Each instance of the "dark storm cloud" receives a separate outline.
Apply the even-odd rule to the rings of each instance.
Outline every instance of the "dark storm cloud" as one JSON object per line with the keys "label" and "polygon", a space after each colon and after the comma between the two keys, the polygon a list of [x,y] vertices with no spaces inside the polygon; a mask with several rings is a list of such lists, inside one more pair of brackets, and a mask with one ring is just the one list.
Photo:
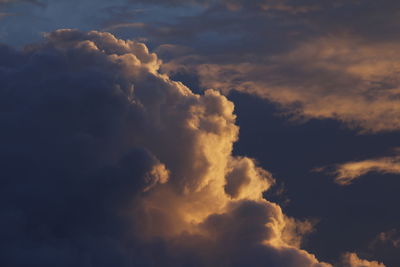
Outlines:
{"label": "dark storm cloud", "polygon": [[[272,184],[272,178],[247,158],[230,157],[231,146],[237,135],[231,104],[213,90],[205,97],[174,97],[188,91],[174,83],[172,96],[164,96],[165,80],[152,73],[160,65],[155,61],[137,74],[138,68],[120,67],[130,60],[112,58],[111,54],[132,54],[114,46],[104,48],[104,42],[85,35],[74,33],[71,39],[64,33],[52,35],[50,44],[37,46],[22,52],[5,47],[0,48],[3,63],[1,83],[8,86],[1,93],[2,122],[6,130],[0,134],[9,144],[3,146],[4,170],[13,174],[4,190],[17,192],[15,198],[22,199],[25,192],[43,192],[43,211],[39,211],[35,196],[29,196],[35,206],[29,214],[29,203],[18,202],[17,209],[6,205],[8,224],[24,230],[26,240],[11,242],[8,259],[15,260],[21,247],[39,263],[47,254],[60,255],[73,264],[83,259],[94,264],[109,260],[121,265],[134,263],[153,264],[196,265],[195,261],[219,264],[221,259],[236,265],[257,255],[261,262],[276,263],[290,257],[284,253],[300,255],[299,249],[285,248],[282,257],[276,255],[275,245],[265,247],[255,238],[248,238],[242,243],[255,250],[246,250],[245,246],[231,247],[222,239],[241,230],[228,227],[242,205],[260,212],[259,221],[268,221],[263,212],[271,209],[271,205],[248,202],[224,208],[226,203],[257,198]],[[3,17],[0,39],[7,43],[24,44],[37,39],[40,32],[66,27],[105,29],[124,37],[145,40],[168,63],[161,68],[176,79],[194,84],[199,93],[210,86],[226,94],[234,89],[263,98],[276,104],[273,109],[252,107],[271,107],[271,103],[254,100],[245,108],[241,108],[240,126],[244,128],[238,152],[258,159],[286,182],[292,203],[286,208],[291,215],[322,218],[308,248],[325,260],[334,261],[343,250],[358,252],[347,255],[346,264],[373,261],[375,255],[390,266],[397,266],[396,252],[385,258],[381,252],[366,257],[358,250],[367,240],[388,229],[399,227],[396,210],[398,177],[387,176],[384,184],[370,174],[350,188],[337,189],[329,177],[307,172],[313,167],[368,158],[375,159],[390,144],[397,146],[398,136],[355,137],[355,132],[346,132],[330,119],[338,120],[364,133],[396,131],[399,125],[398,36],[398,1],[319,1],[315,0],[287,1],[123,1],[44,1],[46,8],[14,3],[10,14],[19,10],[20,17]],[[61,207],[82,205],[78,214],[93,210],[89,215],[60,226],[61,221],[41,214],[51,214],[44,199],[62,197],[54,202]],[[298,120],[317,118],[323,120],[295,127],[270,124],[273,114],[283,110]],[[87,200],[86,188],[96,188],[96,183],[109,185],[108,177],[116,177],[120,184],[92,193],[94,201]],[[157,242],[122,236],[123,232],[142,232],[158,238]],[[95,217],[103,223],[85,239],[80,238]],[[283,241],[295,247],[301,243],[296,236],[285,238],[281,230],[273,230],[282,234]],[[117,213],[95,207],[104,198]],[[269,230],[250,220],[262,237]],[[226,230],[227,234],[211,238],[214,228]],[[108,55],[90,56],[96,47]],[[169,178],[170,189],[156,189]],[[232,97],[235,102],[247,101],[247,95]],[[132,68],[136,76],[133,81],[125,76]],[[192,197],[171,192],[198,192]],[[243,251],[230,259],[226,256],[239,249]],[[216,175],[218,186],[207,187]],[[204,248],[222,247],[227,251],[212,251]],[[25,226],[35,217],[37,227]],[[75,190],[80,183],[71,178],[82,180],[82,191]],[[279,220],[287,229],[291,220]],[[77,232],[72,242],[67,233]],[[123,185],[129,185],[132,190],[123,192]],[[69,218],[74,208],[65,208]],[[56,176],[47,187],[40,186]],[[314,261],[306,254],[303,262]],[[4,204],[9,200],[9,194],[4,194]],[[107,194],[122,196],[120,201]],[[283,123],[289,117],[276,117]],[[135,218],[138,213],[142,216],[138,224]],[[195,230],[188,224],[195,220]],[[41,177],[36,184],[32,177]],[[106,226],[104,217],[111,220]],[[219,222],[207,223],[212,218]]]}
{"label": "dark storm cloud", "polygon": [[0,77],[0,122],[3,130],[0,134],[2,149],[0,153],[1,171],[1,264],[5,266],[209,266],[242,266],[248,263],[254,265],[306,267],[332,266],[320,262],[311,254],[299,248],[302,231],[296,231],[304,224],[285,216],[278,205],[263,199],[262,193],[272,185],[274,178],[249,158],[232,156],[232,147],[237,138],[238,130],[233,113],[233,104],[216,91],[210,90],[201,95],[194,94],[185,86],[158,72],[160,62],[155,54],[150,53],[144,44],[117,39],[113,35],[94,31],[86,33],[75,30],[59,30],[45,35],[45,41],[18,50],[5,46],[1,46]]}
{"label": "dark storm cloud", "polygon": [[[131,257],[126,257],[120,247],[131,231],[134,223],[132,219],[121,214],[128,212],[137,194],[156,181],[152,171],[159,164],[155,157],[142,148],[132,144],[132,135],[127,135],[131,124],[140,127],[144,122],[139,109],[130,103],[127,88],[122,87],[126,83],[115,67],[105,71],[112,64],[104,56],[91,54],[89,50],[76,48],[64,51],[49,42],[36,47],[31,47],[22,52],[6,47],[1,47],[1,122],[3,130],[0,135],[2,140],[1,163],[2,176],[1,199],[2,220],[1,263],[8,266],[83,266],[90,264],[105,266],[112,264],[123,266],[133,262]],[[83,34],[71,32],[70,38]]]}
{"label": "dark storm cloud", "polygon": [[[344,250],[361,252],[364,245],[375,235],[389,227],[398,227],[399,217],[393,213],[398,201],[395,191],[398,186],[396,174],[383,177],[378,173],[370,173],[358,184],[347,190],[338,189],[331,182],[331,177],[320,174],[310,174],[309,170],[322,162],[327,165],[338,162],[357,162],[366,159],[382,159],[385,151],[397,145],[398,135],[381,132],[396,132],[399,128],[399,113],[398,46],[398,1],[218,1],[218,4],[200,5],[205,9],[197,15],[185,14],[163,24],[150,23],[144,28],[151,43],[168,63],[162,67],[165,71],[181,79],[187,77],[188,84],[193,83],[201,88],[215,88],[227,93],[233,89],[259,96],[276,104],[274,108],[257,108],[254,112],[247,111],[255,105],[273,106],[268,102],[250,101],[250,105],[237,111],[244,119],[240,120],[243,134],[239,143],[241,153],[262,160],[264,166],[274,167],[274,173],[284,179],[292,201],[287,209],[291,214],[321,217],[317,233],[311,237],[310,249],[331,260]],[[279,114],[279,110],[292,115],[300,121],[316,118],[322,119],[320,123],[313,120],[303,126],[270,125],[272,113]],[[356,131],[377,135],[361,137],[354,132],[345,130],[331,119],[343,122]],[[398,260],[393,254],[391,258],[378,257],[379,261],[388,262],[389,266],[398,266]],[[248,101],[243,94],[234,98],[234,102]],[[362,252],[353,259],[365,258]],[[371,209],[377,218],[369,218]],[[373,260],[375,254],[371,252],[368,260]],[[287,116],[282,116],[278,121],[288,120]],[[228,187],[228,192],[236,192]]]}
{"label": "dark storm cloud", "polygon": [[[328,176],[307,172],[321,162],[328,164],[339,162],[357,162],[366,159],[388,159],[384,152],[397,145],[398,135],[381,132],[396,132],[399,128],[399,60],[398,19],[399,1],[361,1],[218,1],[207,5],[199,4],[205,9],[197,15],[185,14],[163,24],[149,23],[145,29],[150,41],[166,59],[165,71],[180,78],[188,77],[189,85],[192,81],[201,88],[215,88],[227,93],[234,89],[264,98],[269,102],[250,101],[250,105],[237,111],[244,119],[240,120],[243,134],[239,143],[241,153],[263,160],[263,166],[274,166],[274,173],[285,180],[292,201],[287,210],[292,214],[322,217],[317,233],[311,237],[310,251],[319,251],[327,259],[335,258],[343,249],[358,252],[347,259],[355,264],[365,258],[371,261],[375,258],[373,251],[366,257],[361,252],[365,244],[377,234],[388,228],[399,227],[397,214],[393,214],[397,201],[398,175],[378,175],[394,168],[378,168],[376,164],[367,170],[379,170],[369,174],[350,189],[337,189]],[[287,112],[300,121],[311,119],[307,125],[296,127],[282,126],[283,122],[275,128],[269,124],[272,116],[269,112],[279,114],[278,110]],[[349,127],[359,132],[377,135],[366,137],[357,136],[356,132],[345,130],[331,119],[343,122]],[[379,262],[387,262],[388,266],[399,266],[394,252],[390,257],[378,257]],[[250,113],[253,104],[272,106],[271,102],[276,104],[274,108],[259,108]],[[234,102],[248,101],[244,95],[234,97]],[[228,192],[235,193],[233,187],[227,187]],[[313,118],[322,119],[317,123]],[[371,219],[370,213],[377,215]]]}

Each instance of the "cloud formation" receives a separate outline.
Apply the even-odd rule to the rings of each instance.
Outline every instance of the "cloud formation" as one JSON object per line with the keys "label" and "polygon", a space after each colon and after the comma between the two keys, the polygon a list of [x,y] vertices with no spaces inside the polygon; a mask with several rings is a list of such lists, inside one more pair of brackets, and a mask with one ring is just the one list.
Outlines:
{"label": "cloud formation", "polygon": [[[43,1],[51,8],[37,9],[24,22],[22,27],[18,27],[13,19],[9,18],[0,30],[2,40],[8,42],[11,36],[19,44],[25,41],[15,34],[33,26],[40,32],[52,30],[47,22],[37,21],[38,17],[49,19],[56,25],[81,26],[114,31],[127,36],[130,31],[131,36],[149,38],[154,45],[177,45],[181,47],[189,46],[193,51],[170,63],[170,67],[164,69],[171,73],[185,69],[192,74],[196,74],[205,88],[209,87],[225,92],[237,90],[256,95],[279,104],[283,112],[288,112],[298,119],[336,119],[364,133],[397,131],[399,123],[398,104],[399,87],[398,74],[398,54],[399,40],[396,34],[398,26],[396,10],[400,7],[398,1],[388,0],[381,4],[371,0],[359,1],[259,0],[252,1],[234,0],[197,0],[187,1],[133,0],[129,1],[119,0],[110,5],[107,1],[76,1],[72,4],[66,4],[61,1]],[[29,31],[30,38],[37,38],[37,34]],[[2,3],[16,2],[11,0],[6,0]],[[174,9],[179,15],[173,17]],[[13,10],[2,15],[13,14]],[[56,15],[50,18],[51,13]]]}
{"label": "cloud formation", "polygon": [[45,41],[27,46],[21,51],[5,46],[0,46],[0,82],[1,131],[2,149],[0,155],[2,172],[0,201],[1,209],[1,264],[7,266],[135,266],[260,266],[327,267],[332,265],[317,261],[315,256],[299,248],[302,233],[308,232],[310,227],[285,216],[279,206],[263,198],[262,193],[275,183],[271,174],[261,168],[250,158],[232,156],[232,147],[238,136],[233,104],[217,91],[207,90],[201,95],[192,93],[189,88],[159,72],[161,61],[144,44],[119,39],[108,33],[92,31],[87,33],[74,30],[58,30],[45,35]]}
{"label": "cloud formation", "polygon": [[400,125],[399,102],[399,81],[397,77],[399,69],[397,51],[398,44],[385,43],[381,44],[366,44],[361,40],[344,36],[312,39],[300,44],[288,53],[277,54],[269,56],[259,55],[261,62],[248,62],[227,64],[225,63],[209,64],[203,58],[188,57],[172,62],[166,70],[170,72],[178,71],[191,63],[193,67],[192,71],[198,74],[203,87],[217,88],[227,93],[231,90],[236,90],[256,95],[279,104],[286,111],[299,118],[337,119],[362,132],[381,132],[398,130]]}
{"label": "cloud formation", "polygon": [[399,254],[400,246],[400,232],[396,229],[391,229],[391,230],[379,233],[373,241],[369,245],[369,251],[373,253],[375,257],[384,258],[387,266],[399,266],[399,261],[397,255]]}
{"label": "cloud formation", "polygon": [[385,232],[380,233],[378,236],[376,241],[384,243],[389,243],[392,247],[396,248],[400,248],[400,233],[396,229],[392,229],[392,230]]}
{"label": "cloud formation", "polygon": [[37,5],[43,5],[43,3],[41,1],[37,0],[0,0],[0,5],[13,3],[24,2],[25,2]]}
{"label": "cloud formation", "polygon": [[384,264],[376,261],[370,261],[362,259],[360,259],[356,253],[346,253],[343,257],[343,267],[386,267]]}
{"label": "cloud formation", "polygon": [[337,165],[334,173],[336,177],[335,182],[341,185],[349,185],[355,180],[371,172],[375,172],[385,174],[400,174],[400,156],[396,155],[395,156],[385,157],[376,158],[357,161],[348,162]]}
{"label": "cloud formation", "polygon": [[[386,132],[399,130],[399,90],[398,67],[399,58],[396,52],[400,44],[395,35],[395,11],[400,5],[394,1],[387,1],[380,6],[372,1],[306,1],[219,1],[197,16],[180,18],[176,23],[168,23],[159,28],[155,25],[148,25],[148,34],[160,42],[169,42],[176,45],[186,45],[196,50],[169,62],[163,69],[169,73],[185,72],[197,74],[203,88],[215,88],[225,93],[236,90],[256,95],[278,104],[283,111],[291,114],[298,119],[335,119],[343,122],[348,126],[364,133]],[[367,33],[364,24],[373,24]],[[226,4],[233,8],[220,8]],[[344,22],[331,23],[340,20]]]}

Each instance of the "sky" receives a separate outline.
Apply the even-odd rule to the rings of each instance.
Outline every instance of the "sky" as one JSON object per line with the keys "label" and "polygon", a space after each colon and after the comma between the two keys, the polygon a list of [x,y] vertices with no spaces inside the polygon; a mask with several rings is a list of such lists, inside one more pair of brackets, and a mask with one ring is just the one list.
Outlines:
{"label": "sky", "polygon": [[392,0],[22,0],[0,0],[0,222],[0,266],[122,266],[189,266],[342,267],[400,267],[400,178],[400,83],[399,28],[400,2]]}

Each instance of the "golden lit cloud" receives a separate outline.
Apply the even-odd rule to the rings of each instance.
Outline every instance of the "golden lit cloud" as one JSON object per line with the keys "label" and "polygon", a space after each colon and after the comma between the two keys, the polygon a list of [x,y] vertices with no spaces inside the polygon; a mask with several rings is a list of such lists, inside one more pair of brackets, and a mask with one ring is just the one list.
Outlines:
{"label": "golden lit cloud", "polygon": [[[396,156],[383,157],[343,163],[336,166],[333,173],[336,177],[335,182],[341,185],[348,185],[358,178],[371,172],[375,172],[383,174],[400,174],[400,156],[394,155]],[[322,171],[327,168],[321,168],[316,171]]]}
{"label": "golden lit cloud", "polygon": [[[13,210],[16,205],[23,215],[14,219],[35,220],[30,215],[43,212],[49,215],[38,217],[40,227],[25,230],[31,232],[8,246],[10,260],[20,247],[18,242],[32,242],[25,252],[31,258],[30,263],[42,260],[36,250],[59,249],[67,261],[86,261],[89,256],[92,264],[109,255],[123,262],[150,262],[157,266],[183,266],[187,265],[216,266],[268,265],[292,267],[327,267],[332,265],[318,261],[315,256],[300,248],[302,236],[311,231],[313,225],[286,217],[280,206],[263,198],[263,193],[275,183],[270,173],[258,166],[252,158],[232,156],[233,144],[237,141],[239,128],[235,123],[234,104],[217,91],[210,89],[201,94],[194,94],[189,88],[159,72],[161,61],[140,42],[121,40],[108,33],[93,31],[87,32],[65,29],[46,34],[44,42],[29,46],[22,52],[5,50],[9,58],[17,57],[19,65],[8,59],[3,65],[4,85],[1,94],[8,103],[5,108],[12,119],[7,120],[7,132],[12,136],[20,132],[20,119],[28,120],[34,124],[27,133],[44,137],[50,145],[35,151],[35,159],[39,155],[40,163],[33,162],[33,173],[43,169],[37,179],[13,170],[8,183],[22,183],[24,188],[36,188],[37,182],[44,188],[30,199],[24,190],[2,196],[18,200],[5,210]],[[16,232],[7,233],[8,239],[23,231],[24,223],[16,223],[7,216],[6,226]],[[36,144],[26,136],[9,145],[15,147],[26,141],[26,146]],[[73,254],[75,241],[80,243],[84,253]],[[43,228],[54,229],[55,235],[40,235]],[[19,110],[13,103],[22,103],[30,108]],[[60,203],[57,211],[47,204],[51,202]],[[106,255],[97,245],[107,244]],[[25,240],[29,235],[39,235],[39,239]]]}
{"label": "golden lit cloud", "polygon": [[310,39],[298,44],[288,52],[271,55],[260,55],[257,62],[242,57],[237,64],[220,63],[216,64],[204,63],[204,59],[200,56],[188,56],[174,60],[162,67],[166,72],[173,72],[180,69],[187,69],[198,74],[203,87],[211,87],[226,93],[233,89],[259,96],[279,104],[283,110],[291,113],[294,117],[323,119],[330,118],[342,121],[351,127],[355,127],[362,132],[382,132],[399,130],[400,120],[400,82],[398,75],[400,68],[400,58],[397,52],[400,45],[398,42],[368,42],[360,38],[344,35]]}
{"label": "golden lit cloud", "polygon": [[377,261],[370,261],[362,259],[360,259],[356,253],[347,253],[343,255],[343,266],[346,267],[386,267],[384,264]]}

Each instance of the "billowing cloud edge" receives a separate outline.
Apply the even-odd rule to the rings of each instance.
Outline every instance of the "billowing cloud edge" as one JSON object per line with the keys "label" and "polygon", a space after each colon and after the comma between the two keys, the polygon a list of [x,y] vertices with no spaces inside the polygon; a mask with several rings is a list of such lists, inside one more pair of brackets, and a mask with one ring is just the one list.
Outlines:
{"label": "billowing cloud edge", "polygon": [[6,251],[4,261],[12,265],[28,262],[51,266],[61,262],[78,266],[88,262],[102,266],[112,259],[124,267],[135,263],[181,266],[240,266],[244,264],[282,266],[332,266],[317,260],[315,256],[299,248],[301,234],[309,231],[310,226],[285,216],[279,206],[263,198],[262,193],[275,183],[270,173],[257,166],[252,158],[232,156],[232,147],[238,136],[233,104],[218,92],[210,89],[198,96],[181,83],[170,80],[167,75],[158,73],[162,62],[142,44],[118,39],[109,33],[92,31],[87,32],[65,29],[46,34],[44,42],[30,45],[19,51],[2,46],[3,61],[0,76],[3,86],[0,92],[3,113],[1,120],[7,130],[2,133],[2,140],[9,140],[1,154],[6,175],[3,179],[2,198],[5,237],[0,246]]}
{"label": "billowing cloud edge", "polygon": [[343,267],[386,267],[383,263],[376,261],[370,261],[359,258],[359,256],[355,253],[347,252],[349,253],[345,253],[342,257],[342,261]]}

